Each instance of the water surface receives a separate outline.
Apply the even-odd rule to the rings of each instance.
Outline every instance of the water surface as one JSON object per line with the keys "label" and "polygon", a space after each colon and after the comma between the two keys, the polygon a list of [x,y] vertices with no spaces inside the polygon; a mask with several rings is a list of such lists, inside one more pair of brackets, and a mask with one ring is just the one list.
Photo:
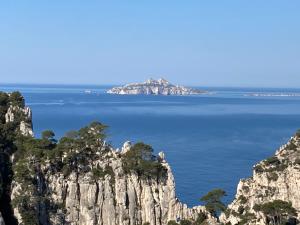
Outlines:
{"label": "water surface", "polygon": [[[250,176],[252,172],[252,165],[264,158],[271,156],[280,145],[286,142],[291,135],[300,127],[300,97],[273,97],[265,96],[257,97],[248,95],[254,93],[300,93],[300,89],[211,88],[204,88],[214,93],[200,96],[135,96],[109,95],[104,93],[108,86],[69,86],[47,85],[0,85],[0,90],[5,91],[19,90],[25,95],[27,105],[32,107],[34,130],[37,137],[44,129],[52,129],[59,138],[66,132],[84,126],[92,121],[97,120],[109,125],[108,138],[114,147],[121,147],[122,143],[128,140],[135,141],[143,141],[154,146],[156,153],[163,149],[175,175],[178,197],[190,206],[198,204],[201,196],[213,188],[223,188],[228,194],[226,201],[230,201],[234,196],[239,179]],[[84,93],[88,89],[92,94]]]}

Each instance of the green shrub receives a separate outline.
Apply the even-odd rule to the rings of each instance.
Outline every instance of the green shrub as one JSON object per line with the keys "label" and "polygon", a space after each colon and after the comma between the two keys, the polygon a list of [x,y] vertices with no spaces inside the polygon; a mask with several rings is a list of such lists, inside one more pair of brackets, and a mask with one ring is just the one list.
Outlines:
{"label": "green shrub", "polygon": [[264,161],[266,165],[279,165],[280,163],[280,162],[276,156],[275,156],[268,158]]}
{"label": "green shrub", "polygon": [[242,195],[240,195],[238,199],[239,200],[241,204],[245,204],[247,201],[246,197]]}
{"label": "green shrub", "polygon": [[242,185],[242,190],[248,193],[250,190],[249,186],[244,185],[243,187]]}
{"label": "green shrub", "polygon": [[299,165],[300,165],[300,158],[297,158],[294,162],[294,164]]}
{"label": "green shrub", "polygon": [[292,141],[287,145],[286,149],[289,150],[296,151],[297,149],[297,145],[293,142]]}
{"label": "green shrub", "polygon": [[256,219],[255,215],[251,213],[247,212],[243,215],[241,215],[239,216],[241,220],[240,221],[238,224],[239,225],[249,224],[251,220]]}
{"label": "green shrub", "polygon": [[3,92],[0,91],[0,106],[7,106],[9,101],[9,97],[7,93]]}
{"label": "green shrub", "polygon": [[224,212],[224,213],[227,219],[230,215],[231,211],[228,207]]}
{"label": "green shrub", "polygon": [[12,92],[9,96],[9,100],[11,104],[11,105],[16,106],[23,108],[25,105],[25,101],[23,97],[20,92],[16,91],[17,92]]}
{"label": "green shrub", "polygon": [[21,183],[25,183],[27,185],[31,185],[33,182],[33,175],[31,171],[29,170],[29,166],[27,161],[25,160],[21,160],[23,161],[20,161],[13,166],[14,175],[14,179],[18,182]]}
{"label": "green shrub", "polygon": [[268,177],[268,179],[273,181],[277,181],[278,177],[277,173],[276,172],[273,172],[269,173],[267,177]]}
{"label": "green shrub", "polygon": [[22,218],[22,224],[27,225],[39,225],[37,210],[34,208],[33,203],[29,196],[25,195],[19,195],[13,200],[12,205],[17,208],[18,208],[20,214]]}
{"label": "green shrub", "polygon": [[171,221],[168,221],[167,225],[178,225],[178,223],[173,220],[169,220]]}
{"label": "green shrub", "polygon": [[296,133],[296,137],[300,138],[300,128]]}
{"label": "green shrub", "polygon": [[125,153],[122,160],[125,173],[127,173],[134,172],[138,174],[138,176],[146,178],[149,177],[160,177],[165,175],[166,173],[166,168],[162,166],[162,164],[156,160],[156,158],[153,154],[153,148],[150,146],[140,142],[141,143],[137,143],[126,153]]}
{"label": "green shrub", "polygon": [[278,165],[277,165],[274,167],[272,167],[265,169],[265,172],[280,172],[285,170],[288,166],[289,165],[285,162],[286,163],[282,163]]}
{"label": "green shrub", "polygon": [[199,225],[203,223],[207,218],[207,215],[203,212],[201,211],[198,215],[198,216],[195,222],[194,221],[194,225]]}
{"label": "green shrub", "polygon": [[213,189],[213,190],[209,192],[200,199],[200,201],[204,202],[206,210],[210,212],[212,216],[216,217],[217,218],[219,213],[224,211],[226,210],[226,206],[225,205],[221,200],[225,195],[226,197],[226,193],[224,190],[220,189]]}
{"label": "green shrub", "polygon": [[244,207],[240,205],[238,208],[238,212],[240,215],[244,213],[243,212],[245,211],[245,208]]}
{"label": "green shrub", "polygon": [[259,164],[258,164],[254,167],[254,171],[257,173],[263,173],[264,171],[263,167]]}
{"label": "green shrub", "polygon": [[180,221],[180,225],[192,225],[192,222],[189,220],[184,219]]}
{"label": "green shrub", "polygon": [[4,92],[0,92],[0,122],[3,123],[5,122],[5,115],[8,109],[9,96],[5,93]]}
{"label": "green shrub", "polygon": [[297,216],[297,211],[293,208],[291,203],[280,200],[273,200],[275,201],[265,203],[263,204],[257,204],[252,208],[257,212],[261,212],[265,215],[266,219],[270,221],[270,220],[275,222],[272,224],[281,224],[285,221],[287,221],[292,218]]}
{"label": "green shrub", "polygon": [[93,179],[97,180],[104,177],[105,175],[105,173],[103,169],[98,165],[97,166],[97,167],[92,169],[92,171]]}
{"label": "green shrub", "polygon": [[63,172],[64,177],[67,177],[71,174],[72,170],[69,165],[63,165],[62,170],[62,174]]}

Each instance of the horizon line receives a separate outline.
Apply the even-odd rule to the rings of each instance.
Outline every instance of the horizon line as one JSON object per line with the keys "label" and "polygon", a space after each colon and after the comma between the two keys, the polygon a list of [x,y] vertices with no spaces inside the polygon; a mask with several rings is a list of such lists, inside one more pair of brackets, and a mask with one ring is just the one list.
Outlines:
{"label": "horizon line", "polygon": [[[22,83],[8,82],[0,82],[0,85],[25,85],[23,86],[29,85],[33,85],[38,86],[36,85],[47,86],[45,85],[53,86],[51,85],[60,86],[122,86],[126,84],[100,84],[82,83],[83,84],[75,83],[26,83],[20,82]],[[267,86],[261,85],[263,86],[239,85],[241,86],[233,85],[227,85],[223,86],[219,85],[197,85],[183,84],[182,86],[194,87],[213,88],[264,88],[283,89],[300,89],[300,87],[288,86],[280,86],[282,87],[276,86]]]}

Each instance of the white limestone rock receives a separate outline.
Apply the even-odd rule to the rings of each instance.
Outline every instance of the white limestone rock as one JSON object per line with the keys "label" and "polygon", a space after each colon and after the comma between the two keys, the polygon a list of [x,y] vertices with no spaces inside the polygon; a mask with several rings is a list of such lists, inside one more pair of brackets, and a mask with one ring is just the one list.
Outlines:
{"label": "white limestone rock", "polygon": [[123,145],[121,150],[121,154],[124,154],[130,150],[132,146],[132,143],[130,141],[126,141]]}
{"label": "white limestone rock", "polygon": [[165,162],[165,156],[164,152],[159,152],[158,155],[160,161]]}
{"label": "white limestone rock", "polygon": [[171,84],[171,83],[166,80],[162,78],[158,79],[159,80],[150,79],[145,82],[141,83],[136,83],[128,84],[124,86],[120,87],[115,87],[107,91],[107,93],[111,94],[115,94],[126,95],[124,94],[137,95],[141,94],[148,95],[189,95],[202,94],[207,92],[205,91],[199,90]]}
{"label": "white limestone rock", "polygon": [[[256,219],[249,221],[249,224],[266,224],[266,221],[264,217],[261,213],[255,211],[253,208],[256,204],[261,204],[274,201],[275,200],[280,200],[292,203],[292,206],[298,211],[298,221],[300,218],[300,162],[300,136],[295,136],[285,145],[280,148],[272,158],[274,163],[270,163],[266,160],[262,161],[254,166],[253,176],[249,178],[240,180],[237,188],[237,192],[234,201],[227,207],[229,208],[228,215],[222,214],[221,217],[221,222],[225,223],[229,222],[233,225],[241,221],[241,216],[246,214],[247,212],[255,215]],[[238,213],[242,206],[245,210],[240,217]]]}
{"label": "white limestone rock", "polygon": [[34,134],[32,128],[32,113],[30,108],[28,107],[21,108],[17,106],[13,106],[11,105],[8,109],[7,114],[6,112],[5,117],[6,123],[11,122],[13,122],[15,119],[15,114],[17,113],[21,114],[20,113],[24,115],[24,121],[23,119],[20,123],[20,128],[19,128],[22,134],[26,136],[34,136]]}
{"label": "white limestone rock", "polygon": [[[67,224],[72,225],[130,225],[143,224],[148,222],[152,225],[166,225],[169,221],[177,218],[188,219],[196,219],[200,212],[208,213],[203,206],[188,208],[186,204],[182,203],[176,198],[174,177],[170,167],[166,161],[161,164],[166,168],[166,176],[159,178],[149,178],[141,179],[138,175],[133,173],[127,174],[124,173],[121,156],[123,154],[112,150],[114,153],[109,153],[100,159],[91,162],[92,167],[98,165],[104,168],[109,165],[113,171],[113,176],[107,174],[105,177],[94,180],[90,172],[86,173],[80,173],[73,171],[70,175],[66,177],[60,173],[53,174],[49,172],[45,172],[44,177],[44,183],[41,187],[47,187],[46,191],[53,201],[59,205],[64,204],[65,206],[63,210]],[[57,225],[61,224],[61,211],[50,215],[49,219],[53,225]],[[14,183],[12,193],[12,200],[21,191],[18,185]],[[215,221],[212,217],[208,216],[210,221]],[[17,216],[17,220],[21,221],[21,217]],[[49,171],[46,166],[44,171]],[[130,146],[128,141],[126,146]],[[15,212],[18,215],[17,209]]]}

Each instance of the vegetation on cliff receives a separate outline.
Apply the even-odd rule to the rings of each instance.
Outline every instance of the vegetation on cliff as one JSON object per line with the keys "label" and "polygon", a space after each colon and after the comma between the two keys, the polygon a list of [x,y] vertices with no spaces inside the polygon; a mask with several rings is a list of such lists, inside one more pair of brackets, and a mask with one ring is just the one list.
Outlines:
{"label": "vegetation on cliff", "polygon": [[275,201],[265,203],[263,204],[257,204],[254,206],[254,210],[258,212],[262,212],[264,214],[267,224],[278,225],[291,223],[296,221],[291,221],[291,218],[297,216],[297,211],[293,208],[291,203],[289,202],[284,201],[280,200],[273,200]]}
{"label": "vegetation on cliff", "polygon": [[195,220],[191,220],[183,219],[177,222],[173,220],[170,221],[166,224],[169,225],[179,225],[177,224],[182,225],[204,225],[204,223],[207,219],[207,215],[205,213],[201,212],[198,215],[197,219]]}
{"label": "vegetation on cliff", "polygon": [[126,152],[123,156],[124,171],[127,173],[133,172],[137,173],[139,177],[145,177],[143,178],[152,177],[161,177],[165,175],[166,173],[166,169],[159,161],[156,156],[153,155],[153,148],[149,145],[140,142],[138,143],[137,143],[131,147],[130,151]]}
{"label": "vegetation on cliff", "polygon": [[225,205],[221,200],[225,195],[226,197],[226,193],[224,190],[220,189],[215,189],[209,192],[200,199],[201,201],[205,203],[205,206],[208,212],[209,212],[216,218],[218,218],[218,215],[222,212],[226,210],[226,206]]}
{"label": "vegetation on cliff", "polygon": [[14,121],[7,122],[5,116],[10,106],[19,107],[24,107],[24,98],[19,92],[15,92],[8,94],[0,91],[0,211],[5,221],[9,224],[16,224],[16,221],[13,215],[12,208],[10,204],[10,185],[12,181],[12,176],[13,174],[12,169],[12,165],[10,159],[11,155],[17,150],[15,143],[16,139],[21,135],[18,128],[22,119],[24,119],[24,115],[21,111],[15,114]]}

